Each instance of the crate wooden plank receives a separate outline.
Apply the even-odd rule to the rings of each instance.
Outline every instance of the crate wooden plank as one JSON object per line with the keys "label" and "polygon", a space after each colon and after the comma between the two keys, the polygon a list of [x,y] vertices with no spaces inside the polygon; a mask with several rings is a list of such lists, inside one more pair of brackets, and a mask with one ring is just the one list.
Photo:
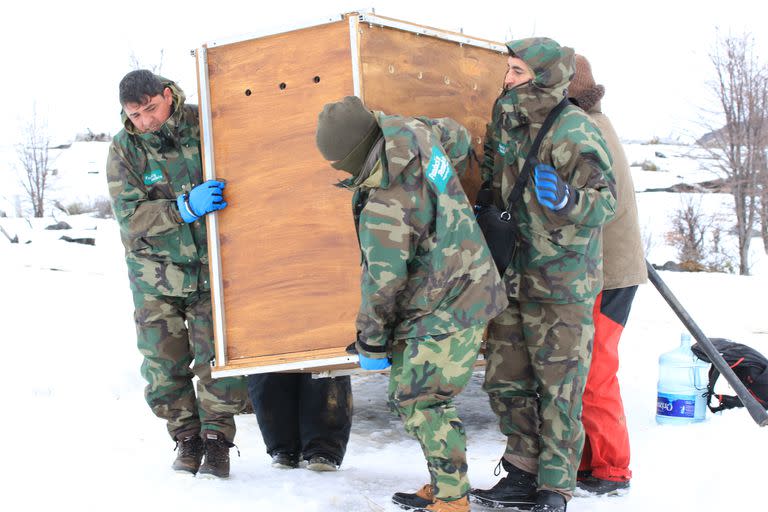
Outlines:
{"label": "crate wooden plank", "polygon": [[[482,144],[493,103],[500,93],[506,66],[507,55],[472,45],[461,45],[456,42],[379,25],[360,24],[360,50],[363,80],[363,100],[370,109],[408,116],[449,117],[464,125],[471,132],[476,153],[482,159]],[[473,200],[481,183],[478,168],[474,166],[461,180],[468,197]]]}
{"label": "crate wooden plank", "polygon": [[342,347],[332,349],[324,349],[308,350],[299,352],[257,357],[244,357],[231,362],[224,368],[220,368],[216,370],[219,376],[236,375],[245,375],[259,372],[261,368],[270,367],[273,371],[283,373],[294,373],[298,372],[307,373],[316,373],[332,371],[347,371],[359,369],[356,358],[348,355]]}
{"label": "crate wooden plank", "polygon": [[208,49],[207,57],[212,111],[213,142],[216,177],[227,180],[226,198],[230,206],[218,214],[228,365],[239,360],[332,348],[354,340],[354,320],[359,301],[359,252],[350,213],[350,192],[332,186],[341,174],[331,169],[315,147],[316,118],[325,103],[353,93],[349,24],[344,21]]}

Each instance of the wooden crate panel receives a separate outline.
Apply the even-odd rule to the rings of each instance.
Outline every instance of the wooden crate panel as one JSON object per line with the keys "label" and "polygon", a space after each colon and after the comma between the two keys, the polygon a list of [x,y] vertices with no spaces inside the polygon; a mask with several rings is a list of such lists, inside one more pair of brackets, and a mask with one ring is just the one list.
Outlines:
{"label": "wooden crate panel", "polygon": [[231,206],[218,214],[223,282],[223,305],[226,322],[227,360],[233,364],[239,359],[332,348],[354,340],[354,317],[359,304],[359,252],[350,213],[350,193],[332,186],[341,177],[322,157],[315,146],[316,117],[325,103],[353,93],[349,24],[345,21],[208,49],[208,59],[216,177],[227,180],[226,197]]}
{"label": "wooden crate panel", "polygon": [[[359,303],[360,254],[351,213],[351,192],[332,186],[346,174],[333,170],[315,147],[316,117],[325,104],[355,93],[355,82],[363,100],[370,109],[409,116],[452,117],[470,130],[476,152],[482,157],[482,141],[493,102],[499,93],[507,58],[501,52],[378,24],[358,23],[356,14],[340,21],[206,49],[208,93],[211,113],[212,147],[202,149],[212,157],[216,178],[227,180],[226,198],[231,206],[217,214],[218,244],[222,283],[213,291],[214,307],[224,315],[225,354],[217,354],[217,361],[226,360],[214,373],[247,374],[262,371],[313,371],[346,370],[356,365],[343,350],[355,338],[355,318]],[[481,184],[476,165],[461,181],[471,200]]]}
{"label": "wooden crate panel", "polygon": [[[456,42],[377,25],[360,24],[360,50],[363,80],[362,94],[364,102],[370,109],[408,116],[424,115],[432,118],[450,117],[463,125],[471,132],[476,154],[482,159],[482,144],[493,103],[500,93],[507,64],[505,54],[471,45],[461,45]],[[477,167],[473,167],[462,179],[467,196],[473,201],[481,181]]]}

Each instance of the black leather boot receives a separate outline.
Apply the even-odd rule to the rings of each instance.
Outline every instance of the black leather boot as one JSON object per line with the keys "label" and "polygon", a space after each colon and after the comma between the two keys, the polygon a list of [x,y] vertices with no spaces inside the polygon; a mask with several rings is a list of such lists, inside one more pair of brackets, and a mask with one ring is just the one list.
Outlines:
{"label": "black leather boot", "polygon": [[522,510],[529,510],[535,505],[537,485],[536,475],[522,470],[502,458],[500,465],[507,471],[507,475],[499,480],[492,488],[486,490],[480,489],[472,489],[469,496],[472,501],[485,506],[495,508],[512,507]]}
{"label": "black leather boot", "polygon": [[537,492],[535,505],[531,510],[531,512],[566,512],[567,504],[565,496],[556,492],[547,490],[541,490]]}

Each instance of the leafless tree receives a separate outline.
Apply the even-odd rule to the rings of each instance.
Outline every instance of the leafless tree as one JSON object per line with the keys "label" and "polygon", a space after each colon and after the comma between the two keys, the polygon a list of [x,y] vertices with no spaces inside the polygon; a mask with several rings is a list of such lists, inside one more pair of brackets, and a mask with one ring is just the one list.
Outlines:
{"label": "leafless tree", "polygon": [[49,154],[50,142],[45,119],[38,117],[36,108],[33,108],[31,119],[23,131],[24,140],[16,146],[17,154],[22,167],[21,183],[31,204],[34,217],[38,218],[44,216],[45,202],[45,194],[48,183],[48,178],[50,173],[49,162]]}
{"label": "leafless tree", "polygon": [[149,66],[143,66],[140,62],[135,53],[131,53],[130,58],[130,62],[129,64],[132,70],[143,69],[147,69],[153,73],[157,75],[162,75],[162,70],[164,55],[164,49],[160,49],[159,61],[157,64]]}
{"label": "leafless tree", "polygon": [[752,233],[759,215],[760,199],[765,189],[765,153],[768,140],[768,71],[754,52],[754,39],[749,33],[737,36],[719,37],[710,58],[716,75],[711,87],[718,100],[719,125],[702,144],[715,158],[718,168],[730,184],[734,201],[739,257],[739,273],[746,276],[749,272],[748,256]]}

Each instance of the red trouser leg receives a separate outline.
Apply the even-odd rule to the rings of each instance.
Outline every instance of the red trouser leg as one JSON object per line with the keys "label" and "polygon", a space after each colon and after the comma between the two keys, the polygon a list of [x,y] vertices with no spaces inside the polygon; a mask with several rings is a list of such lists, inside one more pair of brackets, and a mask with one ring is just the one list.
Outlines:
{"label": "red trouser leg", "polygon": [[591,365],[583,397],[582,420],[586,436],[585,446],[579,470],[590,470],[593,476],[600,479],[620,481],[631,479],[631,473],[629,469],[630,447],[625,415],[618,380],[616,375],[619,367],[618,344],[637,286],[601,292],[596,301],[594,309],[594,318],[595,330]]}

